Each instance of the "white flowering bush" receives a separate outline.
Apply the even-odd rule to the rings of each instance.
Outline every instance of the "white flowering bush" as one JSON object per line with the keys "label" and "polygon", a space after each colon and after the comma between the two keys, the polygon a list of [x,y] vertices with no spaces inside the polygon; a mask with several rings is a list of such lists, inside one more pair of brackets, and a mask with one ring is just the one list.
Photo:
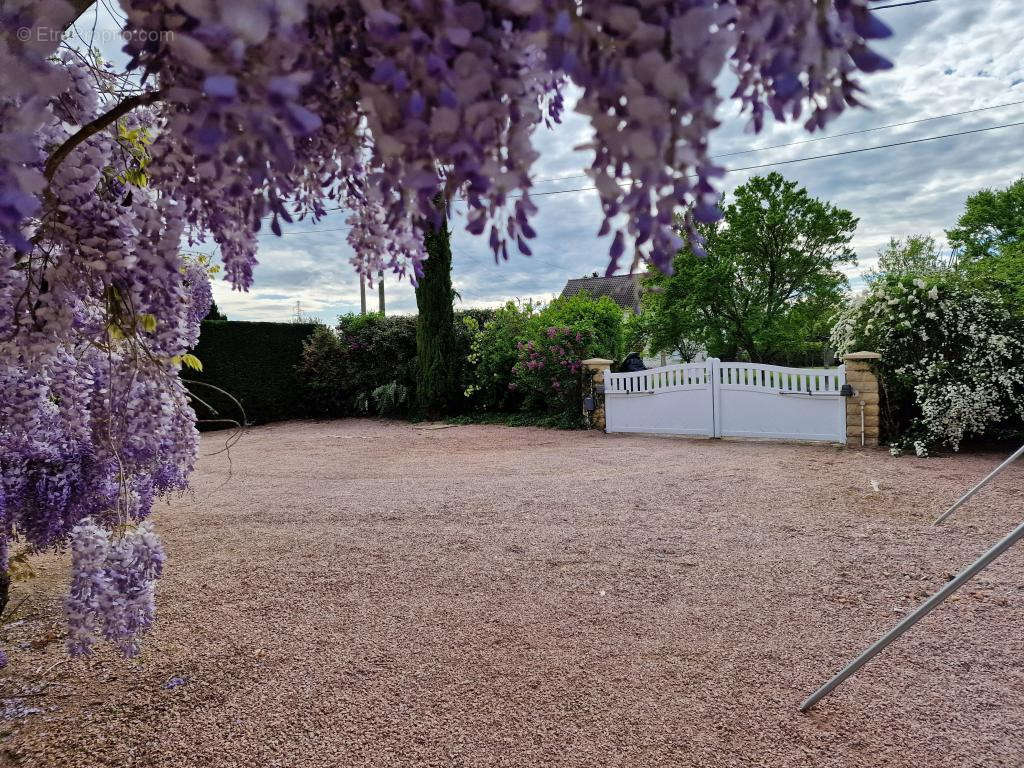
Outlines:
{"label": "white flowering bush", "polygon": [[995,436],[1008,429],[1019,430],[1024,421],[1024,335],[1020,323],[997,297],[984,293],[950,273],[924,276],[890,276],[874,283],[866,294],[851,301],[838,318],[832,332],[832,345],[841,353],[859,350],[878,351],[882,356],[879,366],[883,396],[882,421],[896,455],[908,449],[921,456],[938,447],[957,449],[966,437]]}

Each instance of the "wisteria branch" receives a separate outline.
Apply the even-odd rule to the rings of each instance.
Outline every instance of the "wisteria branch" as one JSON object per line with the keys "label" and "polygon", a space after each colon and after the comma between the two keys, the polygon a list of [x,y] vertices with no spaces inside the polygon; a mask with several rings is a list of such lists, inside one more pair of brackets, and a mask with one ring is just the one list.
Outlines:
{"label": "wisteria branch", "polygon": [[62,143],[49,157],[45,166],[44,173],[46,180],[50,182],[60,165],[75,148],[91,136],[107,128],[117,120],[139,107],[150,105],[160,100],[162,96],[162,91],[150,91],[129,97],[120,102],[117,106],[83,126],[74,134]]}

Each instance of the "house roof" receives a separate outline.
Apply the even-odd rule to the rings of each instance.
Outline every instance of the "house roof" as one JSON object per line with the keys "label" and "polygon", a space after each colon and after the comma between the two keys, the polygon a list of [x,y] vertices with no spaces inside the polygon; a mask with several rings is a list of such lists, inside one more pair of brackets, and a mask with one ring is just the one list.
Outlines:
{"label": "house roof", "polygon": [[571,297],[583,292],[587,293],[596,299],[606,295],[625,310],[639,311],[641,291],[640,274],[630,274],[605,277],[592,276],[568,280],[561,293],[561,297]]}

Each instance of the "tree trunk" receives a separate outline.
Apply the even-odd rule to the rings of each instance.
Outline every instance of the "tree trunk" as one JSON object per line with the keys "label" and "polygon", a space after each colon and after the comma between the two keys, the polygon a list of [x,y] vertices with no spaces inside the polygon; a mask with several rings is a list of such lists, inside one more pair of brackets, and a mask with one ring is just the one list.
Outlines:
{"label": "tree trunk", "polygon": [[[448,412],[452,407],[457,386],[458,362],[456,358],[453,300],[454,295],[451,278],[451,253],[446,214],[439,230],[428,229],[425,238],[427,257],[423,264],[423,272],[415,291],[418,311],[416,343],[417,352],[416,408],[421,417],[436,418]],[[440,196],[434,201],[439,208],[445,204]]]}

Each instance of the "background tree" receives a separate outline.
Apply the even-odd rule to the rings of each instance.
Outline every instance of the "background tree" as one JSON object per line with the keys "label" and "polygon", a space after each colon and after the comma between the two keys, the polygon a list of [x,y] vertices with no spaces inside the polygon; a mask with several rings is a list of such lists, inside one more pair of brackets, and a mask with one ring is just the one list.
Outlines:
{"label": "background tree", "polygon": [[947,230],[947,238],[956,256],[958,269],[968,277],[978,280],[1010,302],[1017,314],[1024,314],[1024,177],[1005,189],[984,189],[967,198],[965,210],[954,228]]}
{"label": "background tree", "polygon": [[732,201],[723,204],[723,219],[697,227],[706,241],[706,257],[698,257],[688,246],[677,254],[672,276],[650,270],[644,310],[650,313],[651,345],[654,350],[676,350],[693,341],[700,341],[711,356],[773,363],[820,362],[834,313],[839,309],[848,281],[838,267],[856,262],[849,245],[858,220],[848,211],[811,197],[806,190],[776,173],[752,178],[734,192]]}
{"label": "background tree", "polygon": [[[457,340],[455,335],[453,302],[455,294],[452,285],[450,235],[445,214],[436,228],[427,227],[425,238],[426,260],[422,262],[423,268],[415,290],[418,312],[416,332],[416,408],[421,416],[434,418],[450,411],[454,405],[453,398],[458,392],[459,365]],[[444,201],[438,196],[434,202],[444,211]]]}
{"label": "background tree", "polygon": [[869,284],[887,275],[913,275],[918,276],[938,273],[949,269],[951,265],[950,260],[941,253],[933,237],[921,234],[915,234],[902,239],[893,237],[878,253],[879,259],[876,266],[865,274],[865,279]]}

